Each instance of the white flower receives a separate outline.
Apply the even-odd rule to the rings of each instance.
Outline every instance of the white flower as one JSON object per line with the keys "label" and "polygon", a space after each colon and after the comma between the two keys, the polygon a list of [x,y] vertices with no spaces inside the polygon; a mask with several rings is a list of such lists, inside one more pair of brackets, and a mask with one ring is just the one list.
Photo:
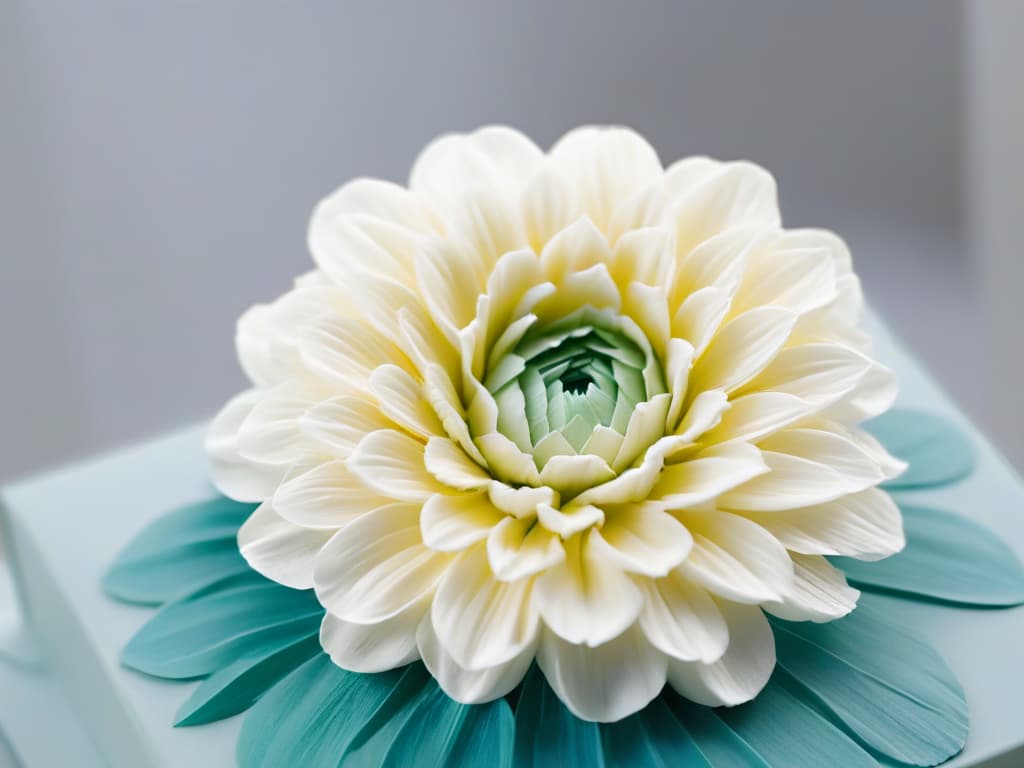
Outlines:
{"label": "white flower", "polygon": [[415,164],[409,188],[364,178],[343,186],[315,209],[308,239],[318,268],[273,304],[253,308],[239,321],[237,349],[254,387],[231,401],[214,422],[207,442],[217,485],[235,499],[263,502],[238,534],[242,552],[256,570],[284,585],[314,589],[327,612],[321,632],[322,647],[344,669],[378,672],[421,658],[446,692],[460,702],[485,702],[513,690],[535,658],[553,689],[573,712],[587,720],[614,721],[643,708],[667,682],[681,694],[705,705],[735,705],[756,696],[775,666],[773,636],[763,612],[788,619],[826,621],[848,614],[859,595],[822,555],[883,558],[904,545],[900,515],[878,484],[903,468],[855,424],[888,408],[896,391],[892,375],[868,357],[858,322],[862,297],[844,244],[828,231],[781,229],[773,179],[756,165],[690,157],[663,170],[652,147],[629,130],[587,128],[571,132],[546,155],[518,132],[494,127],[433,142]]}

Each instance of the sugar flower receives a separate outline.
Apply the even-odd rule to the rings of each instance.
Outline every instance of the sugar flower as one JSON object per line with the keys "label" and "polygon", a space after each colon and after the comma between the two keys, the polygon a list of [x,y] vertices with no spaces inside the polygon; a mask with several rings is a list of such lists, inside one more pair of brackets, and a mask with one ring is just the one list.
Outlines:
{"label": "sugar flower", "polygon": [[238,322],[238,353],[253,387],[227,403],[210,430],[207,446],[218,488],[235,499],[261,503],[239,532],[240,550],[254,569],[289,588],[312,589],[326,611],[319,640],[336,665],[362,673],[391,669],[421,658],[446,693],[462,703],[491,701],[516,688],[535,659],[551,687],[574,714],[587,720],[615,721],[644,708],[666,684],[701,705],[736,705],[756,696],[773,671],[776,650],[765,614],[823,623],[852,611],[859,595],[824,556],[885,557],[905,544],[899,511],[879,485],[904,468],[857,424],[886,410],[895,396],[894,377],[871,358],[859,323],[861,295],[846,246],[828,231],[782,229],[772,176],[756,165],[692,157],[663,168],[651,146],[626,128],[583,128],[566,135],[547,155],[513,129],[493,127],[432,142],[416,162],[408,188],[365,178],[346,184],[316,207],[308,236],[316,268],[273,304],[254,307]]}

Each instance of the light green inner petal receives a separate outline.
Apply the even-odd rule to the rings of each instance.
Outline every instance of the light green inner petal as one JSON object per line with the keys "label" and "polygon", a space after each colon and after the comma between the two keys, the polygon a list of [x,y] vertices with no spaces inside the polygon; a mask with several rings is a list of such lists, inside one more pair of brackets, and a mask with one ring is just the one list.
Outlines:
{"label": "light green inner petal", "polygon": [[484,385],[492,393],[499,410],[498,429],[526,453],[532,455],[539,471],[552,456],[590,453],[610,462],[628,427],[637,405],[667,391],[662,366],[643,331],[629,318],[587,306],[553,323],[520,322],[506,330],[489,356]]}

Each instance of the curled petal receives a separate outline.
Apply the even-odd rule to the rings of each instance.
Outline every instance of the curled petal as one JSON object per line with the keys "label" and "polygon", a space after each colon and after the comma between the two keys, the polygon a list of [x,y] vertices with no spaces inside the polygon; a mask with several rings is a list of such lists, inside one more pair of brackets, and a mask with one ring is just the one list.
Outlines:
{"label": "curled petal", "polygon": [[424,505],[419,519],[424,543],[432,549],[440,551],[457,552],[465,549],[477,542],[487,538],[493,528],[505,519],[505,515],[496,509],[484,493],[461,495],[435,494]]}
{"label": "curled petal", "polygon": [[426,598],[422,598],[390,618],[371,624],[358,624],[340,619],[329,612],[325,614],[319,634],[321,646],[335,664],[347,670],[364,673],[374,673],[396,668],[415,660],[419,655],[416,640],[417,627],[428,611],[430,601]]}
{"label": "curled petal", "polygon": [[366,435],[346,463],[348,468],[367,486],[391,498],[406,501],[425,501],[431,494],[444,490],[427,471],[424,462],[424,446],[410,436],[394,430],[381,430]]}
{"label": "curled petal", "polygon": [[496,578],[506,581],[516,581],[547,570],[564,561],[566,556],[565,549],[559,536],[540,525],[536,520],[507,517],[492,529],[487,540],[487,551],[491,569]]}
{"label": "curled petal", "polygon": [[333,530],[314,530],[301,527],[287,521],[278,514],[270,502],[263,502],[238,530],[238,543],[240,552],[253,569],[276,582],[295,589],[310,589],[313,585],[313,569],[316,556],[333,534]]}

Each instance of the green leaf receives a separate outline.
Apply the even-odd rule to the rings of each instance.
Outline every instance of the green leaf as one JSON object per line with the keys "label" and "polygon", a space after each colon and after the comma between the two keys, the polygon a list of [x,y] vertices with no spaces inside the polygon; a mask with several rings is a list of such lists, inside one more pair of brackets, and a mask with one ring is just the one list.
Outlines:
{"label": "green leaf", "polygon": [[1024,569],[1014,553],[996,534],[978,523],[940,509],[901,505],[907,542],[902,552],[877,562],[868,562],[842,557],[831,558],[834,565],[844,571],[850,582],[864,589],[923,597],[944,602],[977,606],[1010,606],[1024,603]]}

